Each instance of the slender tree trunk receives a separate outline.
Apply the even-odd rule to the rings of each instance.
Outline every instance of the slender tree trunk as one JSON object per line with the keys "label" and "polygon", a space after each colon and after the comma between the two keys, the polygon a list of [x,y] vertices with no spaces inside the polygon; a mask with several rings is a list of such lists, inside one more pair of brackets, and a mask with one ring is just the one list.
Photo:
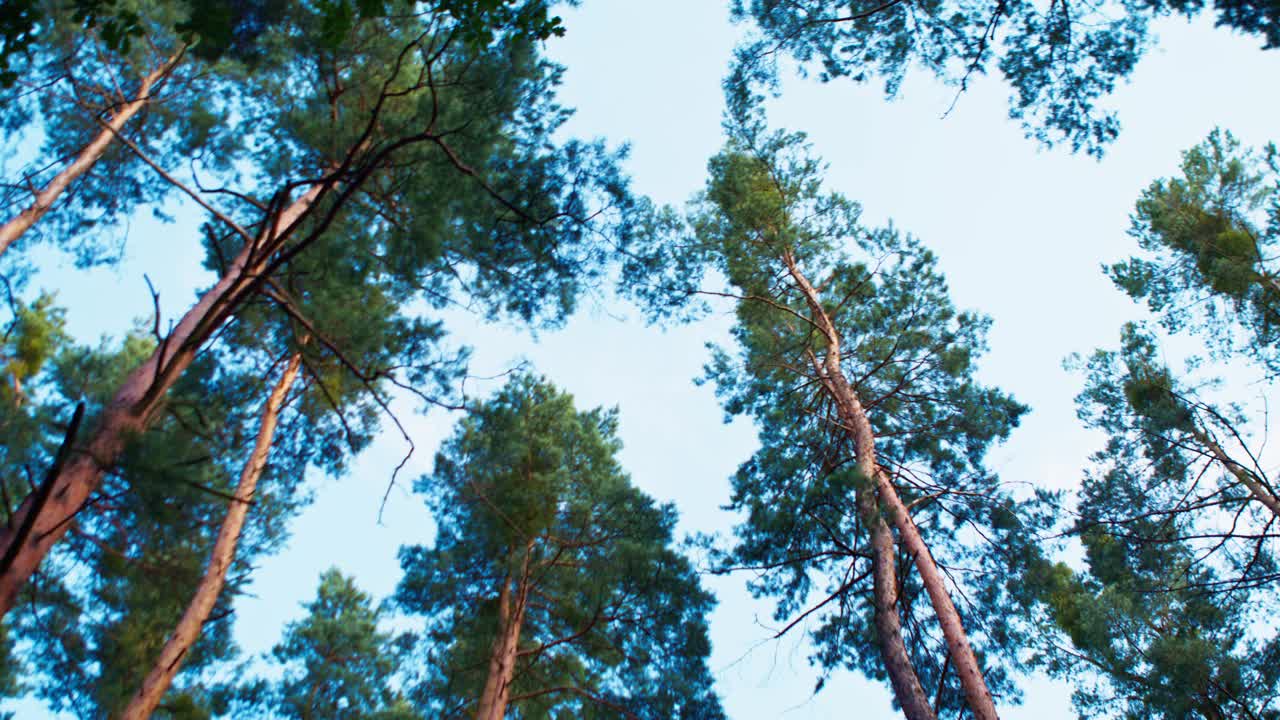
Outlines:
{"label": "slender tree trunk", "polygon": [[[866,483],[873,484],[879,494],[881,503],[890,513],[905,548],[912,553],[940,625],[970,710],[975,720],[998,720],[998,715],[977,659],[969,643],[958,613],[951,601],[940,573],[919,532],[887,476],[879,467],[876,460],[873,429],[858,396],[844,375],[840,362],[840,335],[822,305],[818,292],[800,270],[793,256],[788,251],[783,258],[790,274],[805,297],[813,321],[825,337],[827,346],[822,363],[824,385],[832,395],[843,423],[854,444],[858,468]],[[916,676],[909,691],[918,691],[924,707],[932,716],[932,710]],[[899,703],[906,707],[900,696]]]}
{"label": "slender tree trunk", "polygon": [[238,543],[258,481],[266,465],[282,405],[298,373],[301,355],[294,354],[263,406],[259,428],[253,450],[243,469],[232,500],[215,541],[205,572],[186,610],[162,649],[154,665],[120,716],[120,720],[145,720],[151,716],[170,686],[188,652],[198,638],[224,587],[227,573],[234,559]]}
{"label": "slender tree trunk", "polygon": [[[881,514],[876,498],[875,487],[867,478],[874,472],[875,462],[873,439],[867,434],[853,437],[859,473],[864,476],[856,491],[856,500],[860,516],[869,533],[872,561],[873,593],[873,616],[881,657],[895,697],[907,720],[936,720],[936,714],[922,685],[904,642],[897,599],[898,584],[895,561],[895,543],[892,533]],[[842,421],[847,427],[853,427],[852,417],[838,382],[833,380],[829,362],[820,362],[811,352],[810,359],[829,395],[834,399]],[[824,311],[818,305],[815,319],[820,327],[832,329],[831,334],[825,331],[828,341],[827,358],[839,358],[839,340]],[[789,259],[788,267],[799,280],[804,278]]]}
{"label": "slender tree trunk", "polygon": [[[475,714],[475,720],[502,720],[506,712],[518,654],[518,645],[527,602],[529,588],[528,569],[531,547],[526,547],[520,576],[516,578],[505,578],[500,592],[498,610],[499,628],[491,649],[486,680]],[[515,592],[511,592],[514,580]]]}
{"label": "slender tree trunk", "polygon": [[103,127],[77,155],[74,160],[50,180],[46,185],[35,192],[32,203],[0,227],[0,255],[4,252],[45,214],[74,181],[90,170],[102,156],[124,126],[140,111],[150,103],[153,86],[167,75],[180,61],[185,51],[185,46],[143,78],[133,98],[113,111]]}
{"label": "slender tree trunk", "polygon": [[21,526],[33,508],[32,496],[25,498],[8,527],[0,529],[0,556],[10,561],[0,569],[0,617],[12,608],[18,593],[46,555],[67,530],[71,521],[100,483],[105,469],[113,464],[131,437],[146,430],[157,406],[205,342],[226,318],[225,310],[252,288],[268,258],[261,250],[299,219],[319,195],[323,186],[318,183],[280,213],[262,242],[246,244],[219,281],[190,308],[147,360],[129,374],[102,413],[95,430],[84,448],[62,469],[46,502],[37,508],[32,530],[16,549],[9,547],[18,539],[11,529]]}
{"label": "slender tree trunk", "polygon": [[959,614],[950,597],[944,579],[923,538],[900,498],[887,473],[880,468],[875,475],[882,503],[889,511],[898,529],[903,545],[914,557],[914,561],[933,606],[969,708],[977,720],[997,720],[998,716],[979,663],[970,645]]}
{"label": "slender tree trunk", "polygon": [[1209,450],[1211,455],[1229,472],[1248,489],[1252,496],[1278,518],[1280,518],[1280,500],[1250,470],[1234,460],[1205,432],[1197,428],[1193,432],[1194,437]]}
{"label": "slender tree trunk", "polygon": [[905,647],[897,603],[897,582],[892,532],[883,519],[878,508],[873,489],[868,484],[857,491],[857,501],[861,515],[870,532],[872,556],[874,619],[882,657],[896,698],[907,720],[934,720],[936,716]]}

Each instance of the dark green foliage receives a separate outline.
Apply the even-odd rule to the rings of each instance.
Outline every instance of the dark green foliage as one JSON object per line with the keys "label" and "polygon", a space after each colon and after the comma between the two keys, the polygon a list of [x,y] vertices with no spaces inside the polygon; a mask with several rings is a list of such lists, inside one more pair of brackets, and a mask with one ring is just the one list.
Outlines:
{"label": "dark green foliage", "polygon": [[307,616],[288,625],[281,643],[273,649],[273,657],[283,674],[280,681],[260,681],[249,693],[249,700],[236,707],[236,716],[283,718],[294,720],[415,720],[419,717],[389,684],[404,656],[404,639],[378,629],[384,613],[374,607],[369,596],[356,587],[353,580],[333,568],[322,574],[315,600],[306,604]]}
{"label": "dark green foliage", "polygon": [[15,0],[0,6],[0,86],[9,87],[17,79],[17,75],[10,67],[12,56],[26,52],[35,39],[38,11],[35,0]]}
{"label": "dark green foliage", "polygon": [[[29,132],[42,139],[40,153],[10,181],[0,199],[0,213],[6,221],[32,201],[31,188],[45,185],[84,149],[122,105],[135,98],[144,78],[176,59],[176,64],[150,88],[150,102],[122,128],[121,135],[137,146],[155,164],[174,171],[196,160],[201,182],[226,180],[242,148],[229,120],[240,105],[236,77],[245,70],[245,58],[204,56],[192,50],[193,39],[177,28],[195,17],[198,3],[155,0],[62,3],[48,0],[38,3],[42,19],[37,43],[18,63],[16,84],[0,91],[0,125],[5,131],[6,150],[13,151]],[[121,223],[140,207],[149,207],[156,216],[165,217],[162,207],[175,189],[117,139],[98,160],[24,237],[24,245],[46,238],[75,253],[80,264],[115,260],[124,245]],[[206,20],[216,14],[199,15]]]}
{"label": "dark green foliage", "polygon": [[633,487],[617,463],[616,413],[602,410],[576,411],[569,395],[534,377],[518,376],[490,400],[474,408],[437,457],[435,472],[418,483],[435,515],[439,530],[433,546],[403,547],[400,559],[405,572],[395,598],[401,610],[426,619],[426,631],[418,651],[424,675],[412,695],[433,717],[466,717],[482,692],[491,646],[498,630],[497,599],[502,585],[523,578],[533,589],[521,630],[510,716],[524,718],[684,718],[688,720],[723,717],[705,662],[710,651],[704,618],[714,601],[701,587],[688,561],[670,548],[676,518],[672,506],[660,506]]}
{"label": "dark green foliage", "polygon": [[[467,44],[459,19],[432,11],[413,17],[359,17],[336,45],[316,41],[326,19],[315,7],[296,4],[258,36],[259,57],[251,73],[232,63],[197,78],[231,90],[220,104],[159,135],[167,152],[193,148],[213,175],[244,186],[244,194],[208,193],[211,202],[231,208],[205,228],[209,267],[221,273],[244,240],[226,220],[234,216],[250,231],[261,230],[266,205],[298,194],[285,178],[319,176],[342,166],[334,188],[269,263],[268,280],[236,306],[236,315],[201,352],[157,410],[153,429],[139,435],[111,471],[24,604],[23,637],[43,650],[34,677],[41,696],[89,718],[110,711],[131,691],[191,594],[256,426],[256,412],[283,356],[302,351],[306,368],[285,413],[222,609],[229,605],[254,558],[284,542],[286,520],[304,497],[300,484],[310,466],[335,473],[371,439],[393,386],[410,389],[428,403],[448,402],[464,356],[443,348],[443,327],[417,313],[464,301],[485,317],[508,315],[532,324],[557,324],[572,310],[581,291],[598,283],[618,250],[634,249],[639,239],[629,228],[648,207],[633,199],[617,167],[619,156],[599,143],[550,142],[568,113],[553,101],[560,70],[539,57],[528,26],[492,26],[489,44]],[[43,416],[11,467],[46,468],[57,412],[82,395],[90,400],[89,428],[126,373],[157,347],[148,337],[132,336],[123,350],[65,351],[58,374],[45,380]],[[232,657],[227,620],[211,622],[165,705],[183,701],[195,712],[218,712],[221,692],[201,682],[203,671]],[[537,25],[542,3],[486,5],[484,16]],[[16,472],[5,475],[13,502],[25,495]],[[118,188],[102,184],[103,196],[128,196]],[[172,579],[160,587],[146,581],[160,574]],[[94,69],[120,73],[111,60]]]}
{"label": "dark green foliage", "polygon": [[533,40],[542,40],[565,34],[559,17],[549,15],[549,8],[556,3],[543,0],[524,2],[517,0],[437,0],[417,6],[400,0],[321,0],[318,4],[323,20],[321,37],[331,45],[338,45],[360,18],[375,18],[397,13],[420,12],[424,11],[450,16],[456,23],[460,38],[465,44],[476,47],[487,46],[495,40],[498,28],[514,27],[522,38]]}
{"label": "dark green foliage", "polygon": [[1097,471],[1089,476],[1083,488],[1082,529],[1094,522],[1141,545],[1185,544],[1197,551],[1196,557],[1224,580],[1203,586],[1204,592],[1266,586],[1279,570],[1272,555],[1274,515],[1254,499],[1237,475],[1216,456],[1215,447],[1263,485],[1270,486],[1269,479],[1249,450],[1243,429],[1245,421],[1237,409],[1219,408],[1197,397],[1195,390],[1178,381],[1160,359],[1155,339],[1136,325],[1125,326],[1120,351],[1098,351],[1087,361],[1088,383],[1078,399],[1081,417],[1088,426],[1107,433],[1107,447],[1092,458]]}
{"label": "dark green foliage", "polygon": [[10,68],[15,56],[28,54],[49,30],[42,26],[50,22],[50,15],[64,10],[82,31],[99,31],[107,47],[114,51],[128,51],[133,38],[141,34],[139,14],[130,7],[121,7],[119,0],[72,0],[55,9],[42,0],[11,0],[0,7],[0,87],[10,87],[18,80],[18,73]]}
{"label": "dark green foliage", "polygon": [[[1107,434],[1106,448],[1094,455],[1071,532],[1084,545],[1086,564],[1083,573],[1045,563],[1029,576],[1028,586],[1039,592],[1051,623],[1071,642],[1068,646],[1049,640],[1044,658],[1050,671],[1077,679],[1076,707],[1088,717],[1280,717],[1280,641],[1274,633],[1275,581],[1280,575],[1275,558],[1275,517],[1253,499],[1235,476],[1213,458],[1209,443],[1235,444],[1214,437],[1235,438],[1232,424],[1242,421],[1195,398],[1160,361],[1155,340],[1135,326],[1126,326],[1119,352],[1099,351],[1087,361],[1088,382],[1079,399],[1081,418]],[[1264,484],[1266,475],[1250,464]]]}
{"label": "dark green foliage", "polygon": [[1224,354],[1237,353],[1260,363],[1273,373],[1280,369],[1280,281],[1273,259],[1280,236],[1280,179],[1275,148],[1270,146],[1260,153],[1244,149],[1230,133],[1216,129],[1204,142],[1183,154],[1181,177],[1153,181],[1136,205],[1131,233],[1146,254],[1112,265],[1107,272],[1116,284],[1136,300],[1144,301],[1171,332],[1193,327],[1203,335],[1209,346]]}
{"label": "dark green foliage", "polygon": [[[754,79],[776,83],[776,56],[781,53],[795,58],[805,68],[815,65],[823,81],[844,77],[860,82],[882,79],[888,96],[895,96],[909,69],[922,69],[963,91],[971,78],[997,70],[1012,89],[1010,116],[1021,121],[1028,134],[1047,144],[1065,141],[1075,150],[1099,155],[1121,129],[1115,114],[1100,104],[1131,72],[1151,43],[1150,20],[1174,12],[1191,17],[1206,9],[1203,0],[1124,0],[1084,5],[1068,2],[1037,3],[1026,0],[933,0],[926,2],[851,3],[833,0],[732,0],[734,19],[753,19],[759,37],[739,51],[738,61]],[[1266,48],[1280,47],[1280,6],[1271,0],[1225,0],[1214,3],[1219,25],[1262,37]]]}
{"label": "dark green foliage", "polygon": [[[38,650],[30,655],[35,693],[56,708],[94,719],[119,710],[137,688],[185,608],[201,576],[241,466],[252,442],[262,392],[259,378],[246,368],[244,373],[219,372],[210,357],[184,376],[163,410],[164,417],[151,430],[135,438],[109,474],[90,508],[77,517],[70,539],[50,559],[48,568],[32,585],[18,614],[22,637]],[[224,594],[163,705],[171,717],[208,717],[219,708],[216,690],[201,673],[236,655],[230,636],[230,603],[247,579],[248,568],[257,557],[280,546],[287,536],[283,523],[301,501],[298,490],[308,455],[296,451],[308,431],[306,417],[292,412],[282,422],[279,447],[265,473]],[[85,398],[94,415],[122,375],[155,346],[144,336],[132,335],[117,349],[65,348],[58,359],[54,408],[67,402],[61,398]]]}
{"label": "dark green foliage", "polygon": [[[1017,696],[1000,654],[1017,650],[1017,603],[1006,587],[1021,565],[1021,547],[1034,538],[1034,522],[983,465],[985,450],[1010,432],[1026,409],[1000,391],[980,385],[972,378],[989,321],[954,309],[932,253],[894,229],[868,229],[859,224],[857,205],[822,188],[822,165],[808,155],[802,135],[766,132],[759,124],[740,129],[727,148],[710,162],[710,180],[692,218],[697,247],[730,284],[729,294],[737,298],[736,353],[716,348],[706,371],[729,415],[747,415],[756,422],[761,447],[734,475],[731,507],[746,516],[736,530],[736,544],[718,558],[721,570],[750,569],[752,593],[777,599],[775,617],[785,631],[803,620],[816,647],[812,662],[827,670],[848,666],[880,680],[885,677],[873,623],[867,534],[854,495],[868,481],[856,472],[851,442],[813,368],[827,346],[786,263],[794,261],[821,294],[823,308],[842,337],[841,367],[873,420],[879,461],[893,477],[939,562],[954,570],[970,603],[962,608],[973,644],[985,657],[987,682],[1003,703]],[[944,714],[962,713],[963,700],[953,674],[944,676],[944,651],[928,602],[905,554],[901,556],[901,610],[908,648],[924,688],[939,688]]]}

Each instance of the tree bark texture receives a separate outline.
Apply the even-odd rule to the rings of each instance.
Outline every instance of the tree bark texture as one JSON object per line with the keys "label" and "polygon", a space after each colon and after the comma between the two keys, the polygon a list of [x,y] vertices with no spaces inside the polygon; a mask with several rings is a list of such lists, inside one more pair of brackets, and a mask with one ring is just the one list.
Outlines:
{"label": "tree bark texture", "polygon": [[943,577],[918,528],[908,513],[887,473],[879,468],[875,476],[882,503],[894,520],[904,547],[913,555],[915,564],[933,606],[969,708],[977,720],[998,720],[998,715],[979,663],[970,645],[959,614],[951,599]]}
{"label": "tree bark texture", "polygon": [[85,174],[94,166],[127,123],[152,101],[154,86],[165,77],[179,63],[185,52],[185,46],[153,71],[142,78],[139,88],[132,99],[117,107],[103,123],[103,127],[76,156],[73,161],[59,172],[44,186],[35,192],[32,202],[17,215],[0,226],[0,255],[4,252],[45,214],[74,181]]}
{"label": "tree bark texture", "polygon": [[514,675],[521,629],[527,604],[529,587],[528,566],[532,548],[526,548],[520,575],[516,578],[509,577],[504,578],[498,601],[498,618],[499,628],[491,649],[486,680],[475,714],[475,720],[503,720],[510,697],[510,690]]}
{"label": "tree bark texture", "polygon": [[[0,530],[0,557],[12,558],[8,565],[0,568],[0,617],[9,612],[16,600],[17,594],[100,484],[104,470],[112,465],[133,436],[146,430],[160,401],[195,357],[202,345],[227,318],[227,309],[255,287],[270,255],[260,251],[297,222],[320,194],[324,185],[316,184],[277,215],[258,242],[246,244],[217,283],[201,295],[149,357],[128,375],[104,410],[90,439],[60,472],[46,502],[36,508],[29,495],[14,514],[11,525]],[[21,525],[33,510],[37,514],[30,533],[15,550],[11,547],[18,539],[12,529]]]}
{"label": "tree bark texture", "polygon": [[[905,548],[911,553],[931,601],[970,710],[975,720],[998,720],[996,709],[975,654],[970,645],[959,615],[952,603],[940,573],[919,531],[907,512],[888,477],[876,463],[874,431],[857,394],[844,375],[840,362],[840,334],[822,305],[819,294],[800,269],[794,257],[788,252],[782,257],[789,273],[804,296],[813,322],[825,337],[826,347],[820,371],[823,384],[837,406],[841,421],[854,445],[858,469],[864,481],[878,493],[880,503],[890,514]],[[894,680],[891,659],[896,657],[901,640],[900,630],[896,642],[885,648],[886,639],[882,637],[882,652],[898,700],[908,718],[932,717],[934,713],[903,648],[909,676],[900,669],[901,677]],[[877,532],[872,519],[868,524],[874,548]],[[877,630],[880,631],[880,598],[877,590]],[[895,610],[893,624],[901,626]],[[877,511],[875,518],[884,523]]]}
{"label": "tree bark texture", "polygon": [[189,604],[146,677],[120,716],[120,720],[145,720],[151,716],[168,690],[187,654],[198,638],[224,587],[227,573],[233,561],[249,508],[268,458],[282,406],[297,376],[302,354],[294,354],[264,404],[254,447],[242,470],[235,492],[214,544],[206,569]]}
{"label": "tree bark texture", "polygon": [[[891,531],[880,512],[875,494],[875,488],[870,481],[863,480],[856,491],[856,500],[860,516],[869,533],[872,562],[873,590],[873,617],[882,659],[896,699],[907,720],[935,720],[936,716],[905,646],[897,600],[898,585],[895,561],[895,542]],[[855,419],[847,406],[847,393],[842,393],[835,376],[844,379],[839,366],[839,337],[824,309],[810,302],[812,320],[825,336],[827,347],[824,361],[819,361],[814,355],[810,357],[823,386],[835,402],[843,424],[853,429]],[[852,436],[859,473],[870,478],[875,466],[874,437],[864,432]],[[803,290],[807,287],[806,298],[817,296],[789,255],[786,259],[789,271]]]}

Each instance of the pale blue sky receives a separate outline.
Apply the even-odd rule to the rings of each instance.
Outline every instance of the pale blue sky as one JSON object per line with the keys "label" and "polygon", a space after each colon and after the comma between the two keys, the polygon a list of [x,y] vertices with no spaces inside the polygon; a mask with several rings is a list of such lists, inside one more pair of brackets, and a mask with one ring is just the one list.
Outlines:
{"label": "pale blue sky", "polygon": [[[947,119],[939,119],[954,95],[925,76],[910,77],[897,102],[885,103],[878,87],[788,80],[769,112],[775,125],[808,132],[817,152],[830,163],[829,186],[862,203],[867,221],[893,223],[920,237],[938,253],[958,305],[992,315],[991,352],[982,364],[982,377],[1033,407],[1010,441],[992,451],[992,463],[1005,481],[1073,488],[1097,439],[1078,427],[1072,401],[1080,381],[1060,367],[1065,355],[1115,343],[1121,322],[1141,314],[1102,277],[1099,266],[1133,252],[1125,232],[1134,199],[1151,179],[1174,172],[1181,152],[1221,124],[1252,145],[1280,136],[1274,78],[1280,77],[1280,53],[1261,54],[1256,40],[1212,29],[1208,22],[1165,21],[1156,25],[1162,42],[1140,64],[1133,81],[1113,97],[1125,130],[1102,161],[1039,148],[1006,118],[1006,89],[994,78],[979,78]],[[722,312],[696,324],[662,331],[646,327],[625,307],[587,307],[563,330],[533,339],[511,328],[478,327],[472,318],[452,316],[454,339],[475,346],[474,375],[498,373],[522,358],[574,394],[580,406],[619,405],[624,463],[641,489],[678,505],[684,531],[728,531],[735,519],[718,508],[728,499],[728,475],[753,451],[754,433],[744,422],[725,426],[710,388],[692,386],[706,357],[704,342],[725,340],[729,319]],[[720,145],[721,78],[739,30],[729,25],[724,0],[591,0],[564,15],[568,36],[550,43],[551,53],[569,67],[561,99],[578,110],[570,132],[631,142],[634,187],[661,202],[681,203],[702,186],[706,160]],[[237,638],[247,652],[267,651],[313,593],[320,571],[335,564],[379,598],[390,593],[399,577],[395,551],[401,544],[430,542],[431,520],[418,498],[393,491],[382,526],[375,521],[385,482],[403,451],[399,437],[389,431],[342,481],[317,481],[317,500],[296,521],[288,550],[262,562],[250,596],[238,604]],[[712,619],[713,667],[729,716],[741,720],[780,718],[893,718],[887,688],[846,673],[834,676],[816,698],[810,695],[817,676],[800,637],[769,643],[770,604],[749,599],[741,578],[708,580],[721,601]],[[200,270],[197,236],[185,212],[176,227],[141,218],[132,225],[127,262],[117,268],[74,273],[54,252],[39,252],[45,283],[59,286],[75,333],[84,338],[119,331],[151,310],[143,271],[160,287],[166,313],[179,315],[196,287],[209,281]],[[1026,682],[1026,706],[1005,712],[1005,718],[1071,718],[1067,689],[1038,678]],[[405,478],[428,470],[434,447],[456,418],[438,412],[424,418],[404,413],[419,450]],[[42,717],[41,710],[23,704],[19,717]]]}

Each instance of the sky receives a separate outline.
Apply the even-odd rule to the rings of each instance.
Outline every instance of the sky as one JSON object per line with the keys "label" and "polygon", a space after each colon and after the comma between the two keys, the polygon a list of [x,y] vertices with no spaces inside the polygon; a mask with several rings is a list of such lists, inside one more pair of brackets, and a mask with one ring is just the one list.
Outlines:
{"label": "sky", "polygon": [[[990,464],[1006,482],[1053,488],[1074,488],[1099,438],[1079,427],[1072,404],[1082,379],[1063,368],[1064,357],[1117,343],[1120,324],[1144,314],[1106,280],[1099,268],[1135,251],[1126,231],[1134,201],[1149,181],[1175,172],[1181,152],[1221,125],[1252,146],[1273,139],[1280,101],[1266,79],[1280,77],[1280,53],[1261,53],[1257,41],[1212,28],[1211,23],[1168,20],[1156,24],[1159,42],[1109,102],[1120,114],[1124,130],[1101,161],[1039,146],[1007,117],[1007,90],[997,78],[978,78],[944,119],[955,92],[922,75],[909,77],[898,99],[887,103],[878,87],[788,78],[767,108],[773,126],[807,132],[817,154],[829,163],[827,186],[861,203],[868,224],[892,223],[919,237],[937,253],[959,307],[984,312],[994,320],[979,378],[1010,392],[1032,410],[1007,442],[991,451]],[[532,336],[517,327],[484,325],[458,313],[447,318],[454,340],[474,347],[471,374],[488,377],[525,362],[574,394],[579,407],[619,406],[623,464],[641,489],[681,510],[681,531],[729,533],[736,518],[725,510],[731,473],[756,447],[749,422],[726,422],[710,388],[694,386],[711,342],[726,343],[731,318],[722,310],[692,325],[649,328],[626,306],[602,302],[585,306],[562,330]],[[549,42],[548,51],[567,67],[561,100],[578,110],[567,131],[630,144],[633,187],[662,203],[682,204],[703,185],[706,161],[722,145],[720,85],[732,48],[746,28],[731,26],[724,0],[590,0],[564,13],[566,37]],[[269,652],[287,622],[301,616],[323,570],[336,565],[376,598],[390,595],[400,575],[395,553],[401,545],[431,542],[432,517],[406,487],[393,489],[379,524],[379,507],[392,469],[404,453],[403,439],[389,429],[342,480],[315,479],[315,501],[292,523],[292,538],[284,551],[261,562],[249,595],[237,603],[236,639],[247,653]],[[807,663],[808,648],[799,634],[771,642],[771,603],[750,598],[744,577],[706,578],[720,602],[711,618],[712,670],[730,718],[894,718],[887,687],[850,673],[835,673],[814,696],[818,671]],[[152,308],[143,274],[157,286],[166,318],[180,315],[196,288],[210,281],[201,268],[194,213],[175,205],[175,226],[141,216],[132,223],[124,264],[82,272],[52,250],[37,250],[38,285],[57,287],[73,333],[86,340],[121,331]],[[1001,709],[1008,720],[1070,718],[1069,687],[1037,676],[1024,681],[1025,706]],[[417,448],[404,477],[428,472],[433,451],[457,418],[442,412],[415,416],[406,403],[401,414]],[[17,717],[45,717],[38,705],[23,703]],[[467,389],[479,395],[497,386],[476,379]]]}

